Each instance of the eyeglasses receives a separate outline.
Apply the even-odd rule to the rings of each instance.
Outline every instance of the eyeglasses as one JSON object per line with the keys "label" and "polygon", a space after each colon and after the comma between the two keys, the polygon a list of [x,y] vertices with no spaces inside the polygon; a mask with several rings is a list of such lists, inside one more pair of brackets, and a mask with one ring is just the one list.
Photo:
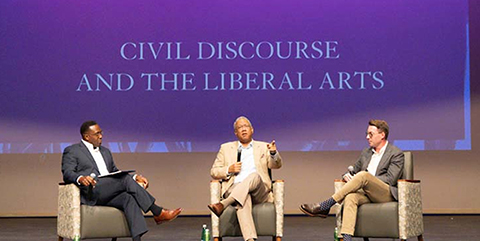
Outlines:
{"label": "eyeglasses", "polygon": [[378,133],[368,132],[364,133],[370,138],[371,138],[375,135],[380,133]]}
{"label": "eyeglasses", "polygon": [[252,126],[248,124],[243,124],[245,125],[238,126],[237,125],[236,130],[240,130],[244,128],[249,128]]}

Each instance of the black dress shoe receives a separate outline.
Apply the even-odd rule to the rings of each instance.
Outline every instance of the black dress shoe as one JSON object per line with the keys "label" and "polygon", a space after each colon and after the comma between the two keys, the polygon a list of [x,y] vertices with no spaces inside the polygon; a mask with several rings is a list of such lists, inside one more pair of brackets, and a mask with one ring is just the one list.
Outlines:
{"label": "black dress shoe", "polygon": [[314,204],[303,204],[300,206],[300,210],[306,214],[313,217],[320,217],[325,218],[327,217],[330,210],[330,208],[325,210],[322,210],[320,204],[316,203]]}

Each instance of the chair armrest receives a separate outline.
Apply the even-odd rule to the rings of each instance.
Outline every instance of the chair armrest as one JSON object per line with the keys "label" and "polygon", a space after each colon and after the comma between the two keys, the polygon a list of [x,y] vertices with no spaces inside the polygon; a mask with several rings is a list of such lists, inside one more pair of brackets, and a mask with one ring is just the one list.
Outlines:
{"label": "chair armrest", "polygon": [[275,180],[273,183],[273,190],[274,202],[276,213],[276,236],[279,237],[283,237],[284,215],[284,206],[285,192],[284,187],[285,183],[284,180]]}
{"label": "chair armrest", "polygon": [[336,179],[335,178],[334,183],[335,192],[339,191],[346,183],[344,180],[340,179]]}
{"label": "chair armrest", "polygon": [[421,184],[419,180],[398,180],[398,192],[399,214],[399,233],[400,239],[406,239],[418,236],[424,233],[423,218],[422,202],[421,189]]}
{"label": "chair armrest", "polygon": [[[212,204],[217,203],[220,201],[221,195],[221,182],[218,180],[211,180],[210,185],[210,203]],[[211,232],[212,237],[219,237],[219,218],[212,212],[210,212],[212,225]]]}
{"label": "chair armrest", "polygon": [[221,182],[218,180],[211,180],[210,183],[210,203],[217,203],[220,201],[221,197]]}
{"label": "chair armrest", "polygon": [[[338,192],[346,183],[344,180],[340,179],[335,179],[334,182],[334,193]],[[332,210],[336,215],[337,217],[342,214],[341,213],[342,206],[339,204],[335,204],[332,208]]]}
{"label": "chair armrest", "polygon": [[418,180],[414,180],[404,179],[399,179],[398,182],[402,182],[415,183],[419,183],[422,181]]}
{"label": "chair armrest", "polygon": [[60,183],[58,187],[58,207],[57,228],[57,232],[58,236],[74,240],[75,235],[80,235],[80,224],[81,220],[80,213],[80,209],[81,205],[80,200],[80,189],[74,184],[68,184]]}
{"label": "chair armrest", "polygon": [[[336,203],[332,208],[334,210],[331,210],[335,213],[336,217],[336,227],[339,229],[337,230],[341,230],[342,224],[342,213],[343,203],[341,204]],[[335,179],[334,182],[334,187],[335,193],[341,189],[346,183],[344,180],[340,179]]]}

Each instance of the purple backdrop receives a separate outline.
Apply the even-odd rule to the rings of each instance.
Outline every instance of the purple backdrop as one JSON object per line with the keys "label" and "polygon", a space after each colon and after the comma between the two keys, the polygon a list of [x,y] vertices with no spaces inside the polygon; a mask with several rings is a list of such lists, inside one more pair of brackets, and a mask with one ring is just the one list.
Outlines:
{"label": "purple backdrop", "polygon": [[215,151],[222,142],[234,139],[232,124],[236,117],[244,114],[251,119],[255,129],[255,138],[267,141],[276,139],[280,149],[294,151],[357,150],[366,146],[364,135],[369,118],[386,119],[391,127],[390,140],[402,148],[412,150],[470,149],[470,116],[468,48],[468,0],[428,1],[320,1],[300,1],[129,1],[1,1],[0,6],[1,80],[0,153],[22,153],[61,152],[64,147],[79,140],[78,126],[85,120],[96,119],[105,131],[104,143],[115,152],[170,152]]}

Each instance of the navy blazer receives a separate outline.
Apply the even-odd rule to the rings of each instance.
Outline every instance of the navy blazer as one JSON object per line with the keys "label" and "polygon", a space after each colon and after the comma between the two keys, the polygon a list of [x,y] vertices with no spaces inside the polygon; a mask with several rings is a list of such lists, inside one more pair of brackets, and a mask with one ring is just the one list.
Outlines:
{"label": "navy blazer", "polygon": [[[80,187],[81,193],[81,202],[85,204],[91,205],[95,205],[97,199],[88,200],[86,199],[89,189],[89,187],[81,185],[78,185],[77,180],[78,176],[88,176],[92,173],[95,173],[98,177],[100,174],[99,170],[93,157],[85,145],[81,141],[80,143],[74,144],[66,148],[63,153],[62,160],[62,170],[63,178],[64,182],[68,184],[73,183]],[[102,146],[100,146],[100,152],[102,155],[106,165],[108,171],[112,172],[119,171],[115,164],[111,153],[109,149]]]}

